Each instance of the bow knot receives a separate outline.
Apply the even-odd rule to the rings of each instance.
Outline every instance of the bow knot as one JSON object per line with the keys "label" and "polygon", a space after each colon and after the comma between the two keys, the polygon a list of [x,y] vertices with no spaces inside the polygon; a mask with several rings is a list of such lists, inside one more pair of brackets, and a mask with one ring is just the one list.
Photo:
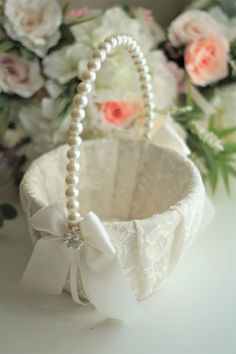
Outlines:
{"label": "bow knot", "polygon": [[79,249],[84,246],[84,242],[81,236],[81,234],[76,234],[69,232],[68,232],[63,235],[63,239],[62,242],[69,248]]}
{"label": "bow knot", "polygon": [[135,297],[128,284],[121,267],[114,247],[102,223],[96,214],[92,212],[87,213],[80,222],[80,226],[75,230],[67,231],[67,215],[64,203],[57,202],[40,210],[30,218],[30,223],[35,230],[47,232],[49,236],[39,239],[36,244],[32,255],[22,278],[22,283],[25,287],[30,288],[38,293],[49,294],[60,294],[62,291],[69,272],[71,293],[73,299],[77,304],[87,304],[81,300],[78,294],[77,278],[79,269],[84,290],[89,301],[99,311],[108,317],[122,320],[130,318],[137,313],[137,302]]}

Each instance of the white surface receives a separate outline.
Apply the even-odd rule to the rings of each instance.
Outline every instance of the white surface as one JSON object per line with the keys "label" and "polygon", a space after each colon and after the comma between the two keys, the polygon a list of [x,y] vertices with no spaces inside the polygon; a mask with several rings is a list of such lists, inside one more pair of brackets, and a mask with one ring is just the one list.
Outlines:
{"label": "white surface", "polygon": [[[134,323],[125,324],[110,320],[105,320],[90,307],[80,307],[74,304],[69,295],[65,293],[61,297],[45,298],[41,297],[31,298],[21,293],[18,287],[18,283],[31,252],[32,245],[28,235],[24,219],[21,212],[17,219],[5,224],[5,228],[0,230],[1,299],[0,314],[0,354],[142,354],[236,354],[236,272],[235,268],[236,248],[235,242],[236,230],[236,188],[229,199],[222,191],[215,197],[216,215],[214,221],[203,235],[197,240],[192,248],[178,266],[174,274],[159,292],[141,303],[142,311],[142,316]],[[1,200],[10,200],[2,197],[4,193],[0,191]]]}

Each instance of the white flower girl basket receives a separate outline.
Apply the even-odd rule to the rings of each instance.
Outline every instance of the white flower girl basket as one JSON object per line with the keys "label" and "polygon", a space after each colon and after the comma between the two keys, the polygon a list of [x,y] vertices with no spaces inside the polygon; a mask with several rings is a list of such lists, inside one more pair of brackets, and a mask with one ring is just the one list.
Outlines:
{"label": "white flower girl basket", "polygon": [[[27,216],[30,231],[35,247],[31,258],[22,279],[23,285],[39,293],[52,294],[59,294],[64,288],[71,292],[74,301],[80,304],[90,303],[108,317],[124,319],[134,312],[137,306],[136,299],[140,300],[155,292],[172,271],[180,257],[192,242],[201,221],[205,197],[205,190],[198,170],[189,159],[172,150],[158,147],[150,143],[151,135],[155,117],[151,80],[146,61],[140,48],[131,37],[124,35],[114,35],[103,42],[88,63],[88,69],[83,76],[83,82],[78,85],[78,94],[74,97],[68,140],[68,145],[62,146],[46,154],[34,161],[26,173],[21,184],[20,191],[22,204]],[[104,139],[81,142],[80,135],[83,129],[82,121],[85,117],[85,108],[88,102],[87,98],[102,62],[117,46],[122,46],[130,53],[139,74],[147,122],[145,136],[142,141],[132,141],[112,139]]]}

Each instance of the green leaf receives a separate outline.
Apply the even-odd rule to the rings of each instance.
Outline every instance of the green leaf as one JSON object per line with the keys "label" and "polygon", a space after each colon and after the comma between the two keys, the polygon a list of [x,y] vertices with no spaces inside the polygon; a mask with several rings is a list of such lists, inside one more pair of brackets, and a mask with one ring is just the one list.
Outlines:
{"label": "green leaf", "polygon": [[23,59],[28,60],[33,59],[35,56],[36,55],[24,47],[20,47],[19,52],[20,50],[20,55]]}
{"label": "green leaf", "polygon": [[236,153],[236,143],[232,143],[234,142],[230,143],[224,144],[224,153],[229,153],[231,154],[234,153],[232,154]]}
{"label": "green leaf", "polygon": [[69,7],[69,3],[65,3],[62,9],[63,18],[67,15]]}
{"label": "green leaf", "polygon": [[236,177],[236,168],[231,165],[228,165],[227,167],[229,172],[232,176]]}
{"label": "green leaf", "polygon": [[236,132],[236,127],[230,127],[232,128],[228,128],[220,131],[215,134],[217,134],[219,138],[223,138]]}
{"label": "green leaf", "polygon": [[1,42],[0,43],[0,53],[2,53],[6,52],[15,47],[15,46],[14,42],[13,42],[9,40],[5,40]]}
{"label": "green leaf", "polygon": [[1,94],[0,97],[0,138],[3,137],[4,133],[8,126],[10,118],[10,100],[8,96],[3,94]]}
{"label": "green leaf", "polygon": [[226,163],[225,163],[223,159],[219,159],[218,161],[221,172],[223,178],[224,184],[228,194],[230,193],[229,176],[228,167]]}
{"label": "green leaf", "polygon": [[215,192],[218,180],[218,167],[216,159],[213,152],[212,151],[209,147],[204,144],[202,144],[202,148],[204,152],[206,160],[208,166],[209,174],[209,181],[211,185],[213,192]]}
{"label": "green leaf", "polygon": [[11,205],[6,203],[1,205],[1,210],[4,217],[4,218],[8,220],[13,219],[17,216],[17,212],[16,209]]}

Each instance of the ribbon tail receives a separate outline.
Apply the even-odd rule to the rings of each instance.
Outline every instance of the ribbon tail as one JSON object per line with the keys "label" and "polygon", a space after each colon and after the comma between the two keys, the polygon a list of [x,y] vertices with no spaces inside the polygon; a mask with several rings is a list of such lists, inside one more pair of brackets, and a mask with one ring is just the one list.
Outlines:
{"label": "ribbon tail", "polygon": [[89,302],[82,301],[80,298],[78,294],[78,290],[77,281],[78,277],[77,273],[79,265],[79,250],[77,249],[73,249],[72,251],[73,253],[71,266],[70,264],[70,286],[71,294],[73,299],[76,304],[85,305],[89,304],[87,303]]}
{"label": "ribbon tail", "polygon": [[121,320],[129,320],[137,316],[139,309],[137,301],[124,275],[116,255],[106,254],[96,249],[85,246],[80,249],[80,257],[79,264],[84,288],[89,300],[96,308],[100,312],[110,318]]}
{"label": "ribbon tail", "polygon": [[53,239],[42,239],[38,240],[36,244],[30,259],[23,275],[20,285],[25,289],[29,291],[37,294],[46,295],[57,295],[62,292],[69,269],[71,263],[71,259],[72,255],[71,250],[59,243]]}

